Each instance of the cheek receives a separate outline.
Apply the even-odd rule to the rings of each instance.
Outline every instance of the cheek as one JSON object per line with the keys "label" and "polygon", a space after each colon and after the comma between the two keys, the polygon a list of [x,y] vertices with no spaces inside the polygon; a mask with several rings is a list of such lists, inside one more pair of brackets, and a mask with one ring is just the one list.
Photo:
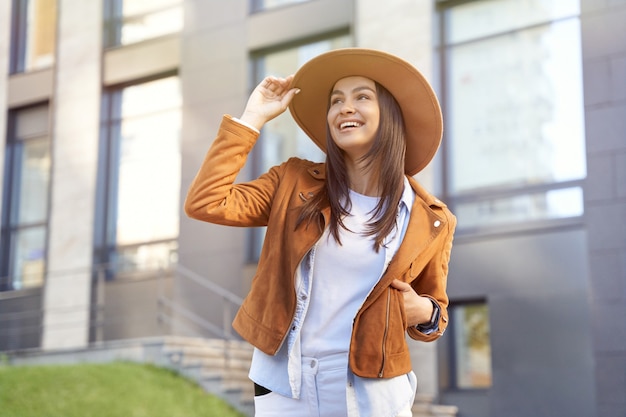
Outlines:
{"label": "cheek", "polygon": [[329,109],[327,113],[327,121],[328,125],[332,127],[333,126],[333,122],[332,122],[336,116],[332,109]]}

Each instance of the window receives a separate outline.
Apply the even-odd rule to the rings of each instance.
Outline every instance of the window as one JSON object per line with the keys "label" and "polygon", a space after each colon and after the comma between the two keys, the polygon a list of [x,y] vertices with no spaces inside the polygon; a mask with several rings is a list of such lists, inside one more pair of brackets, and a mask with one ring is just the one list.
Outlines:
{"label": "window", "polygon": [[251,8],[252,12],[256,12],[292,4],[305,2],[310,0],[250,0]]}
{"label": "window", "polygon": [[180,133],[181,125],[181,96],[178,76],[172,76],[106,92],[103,101],[104,124],[99,179],[99,197],[95,241],[96,262],[111,264],[109,278],[120,274],[155,270],[168,267],[177,260],[177,239],[179,232],[179,212],[181,169]]}
{"label": "window", "polygon": [[489,388],[492,383],[489,313],[487,303],[465,303],[450,306],[450,323],[452,335],[452,375],[449,376],[450,388],[461,389],[482,389]]}
{"label": "window", "polygon": [[2,223],[0,238],[0,291],[15,290],[43,285],[46,263],[51,156],[50,151],[50,138],[48,132],[48,105],[43,105],[14,111],[9,114],[9,126],[7,138],[3,192]]}
{"label": "window", "polygon": [[17,73],[31,71],[51,67],[54,63],[56,36],[57,0],[13,0],[12,11],[11,60],[10,69],[11,73]]}
{"label": "window", "polygon": [[446,126],[447,188],[450,200],[458,217],[460,231],[528,222],[580,217],[583,213],[582,181],[586,175],[579,10],[579,2],[575,0],[483,0],[463,3],[443,10],[444,44],[443,64],[446,92],[444,100]]}
{"label": "window", "polygon": [[106,47],[130,44],[165,35],[180,32],[183,26],[183,9],[182,0],[105,0],[105,33],[104,38]]}
{"label": "window", "polygon": [[[286,112],[266,124],[252,154],[254,175],[258,176],[273,166],[280,164],[292,156],[296,156],[314,161],[325,161],[325,155],[308,137],[297,125],[287,110]],[[289,48],[276,51],[255,57],[254,62],[254,85],[258,84],[266,75],[273,75],[283,77],[293,73],[308,60],[324,52],[334,49],[351,46],[351,39],[349,35],[340,35],[334,37]],[[256,262],[259,256],[264,236],[263,229],[252,229],[250,260]]]}

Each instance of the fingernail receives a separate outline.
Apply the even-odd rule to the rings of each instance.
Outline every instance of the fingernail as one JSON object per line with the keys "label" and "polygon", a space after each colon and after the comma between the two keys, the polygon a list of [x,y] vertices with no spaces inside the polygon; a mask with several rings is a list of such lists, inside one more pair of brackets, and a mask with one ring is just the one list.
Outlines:
{"label": "fingernail", "polygon": [[300,89],[296,89],[295,94],[299,94],[301,90]]}

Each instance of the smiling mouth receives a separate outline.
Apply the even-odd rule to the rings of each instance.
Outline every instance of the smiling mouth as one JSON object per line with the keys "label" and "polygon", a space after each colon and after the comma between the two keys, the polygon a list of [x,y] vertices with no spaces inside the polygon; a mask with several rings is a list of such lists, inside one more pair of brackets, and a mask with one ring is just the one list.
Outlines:
{"label": "smiling mouth", "polygon": [[349,122],[344,122],[339,125],[340,130],[343,130],[353,128],[357,128],[363,126],[363,123],[361,123],[354,121],[347,121]]}

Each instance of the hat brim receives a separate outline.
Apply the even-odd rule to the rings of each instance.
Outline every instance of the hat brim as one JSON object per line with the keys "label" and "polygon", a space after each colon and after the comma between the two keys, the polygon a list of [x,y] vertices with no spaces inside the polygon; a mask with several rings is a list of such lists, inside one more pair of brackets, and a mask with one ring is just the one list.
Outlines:
{"label": "hat brim", "polygon": [[294,75],[292,86],[302,90],[293,99],[289,106],[292,116],[300,128],[326,153],[326,117],[330,92],[336,82],[340,79],[350,76],[361,76],[374,80],[386,88],[394,97],[400,106],[405,124],[406,142],[405,172],[409,175],[414,175],[426,167],[435,155],[440,144],[443,132],[443,124],[440,106],[434,91],[424,76],[411,64],[393,55],[381,51],[363,48],[345,48],[331,51],[320,55],[305,63]]}

